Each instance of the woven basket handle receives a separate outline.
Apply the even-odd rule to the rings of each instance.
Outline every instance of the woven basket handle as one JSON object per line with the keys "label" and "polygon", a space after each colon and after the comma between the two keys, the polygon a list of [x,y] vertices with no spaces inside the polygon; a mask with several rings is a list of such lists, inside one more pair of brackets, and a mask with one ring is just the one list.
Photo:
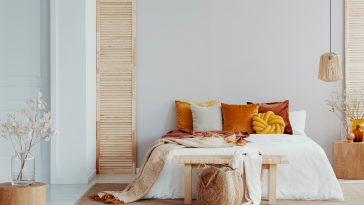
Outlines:
{"label": "woven basket handle", "polygon": [[[202,180],[202,184],[204,187],[205,188],[215,179],[219,170],[218,171],[218,167],[216,170],[209,179],[205,185]],[[235,170],[229,165],[225,165],[222,167],[227,167],[231,169],[231,170]],[[204,165],[204,168],[208,167],[210,165],[203,164],[201,165]]]}
{"label": "woven basket handle", "polygon": [[211,183],[213,179],[215,179],[218,172],[218,171],[217,169],[209,179],[205,185],[205,182],[204,184],[202,180],[202,183],[204,187],[204,188],[208,187],[210,183]]}

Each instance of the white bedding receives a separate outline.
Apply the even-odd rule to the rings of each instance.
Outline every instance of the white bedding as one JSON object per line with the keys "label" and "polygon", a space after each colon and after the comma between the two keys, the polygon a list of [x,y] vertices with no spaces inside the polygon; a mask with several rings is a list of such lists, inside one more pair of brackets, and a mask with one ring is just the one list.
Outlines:
{"label": "white bedding", "polygon": [[[334,200],[343,201],[343,194],[340,185],[327,158],[326,154],[318,144],[305,135],[269,135],[253,134],[247,139],[252,142],[245,146],[258,148],[263,154],[282,155],[286,155],[290,164],[278,165],[277,174],[277,199],[325,200]],[[183,198],[183,165],[179,164],[174,164],[172,161],[173,156],[178,155],[233,155],[235,151],[238,147],[230,148],[185,148],[173,150],[167,157],[166,163],[158,179],[149,192],[144,198]],[[267,193],[267,171],[264,170],[262,178],[262,197],[266,199]],[[193,198],[195,194],[197,180],[198,170],[194,170],[193,175]]]}

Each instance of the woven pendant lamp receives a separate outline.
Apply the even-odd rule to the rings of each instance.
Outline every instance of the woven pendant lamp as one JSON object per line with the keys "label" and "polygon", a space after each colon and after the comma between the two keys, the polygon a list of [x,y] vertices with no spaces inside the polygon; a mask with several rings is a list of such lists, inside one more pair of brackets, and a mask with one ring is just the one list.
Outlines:
{"label": "woven pendant lamp", "polygon": [[318,77],[321,80],[328,82],[333,82],[339,80],[341,80],[343,77],[340,60],[339,55],[333,52],[328,52],[330,53],[324,53],[320,58],[319,74]]}
{"label": "woven pendant lamp", "polygon": [[331,0],[330,1],[330,52],[322,54],[320,58],[320,62],[318,78],[321,80],[328,82],[332,82],[343,79],[343,75],[341,65],[340,59],[339,55],[331,51]]}

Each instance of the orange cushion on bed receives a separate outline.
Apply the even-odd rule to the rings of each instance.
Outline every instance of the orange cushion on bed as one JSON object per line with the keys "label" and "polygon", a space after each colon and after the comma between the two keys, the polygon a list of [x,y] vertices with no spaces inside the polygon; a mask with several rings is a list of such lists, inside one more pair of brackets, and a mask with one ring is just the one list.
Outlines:
{"label": "orange cushion on bed", "polygon": [[218,103],[216,100],[207,102],[191,103],[189,102],[176,100],[175,103],[176,107],[177,121],[177,129],[180,129],[193,130],[192,114],[190,106],[192,104],[199,106],[206,107],[214,106],[218,104]]}
{"label": "orange cushion on bed", "polygon": [[259,105],[255,104],[246,105],[242,105],[226,104],[222,103],[221,107],[222,111],[223,119],[223,127],[224,131],[239,132],[244,132],[253,133],[253,129],[252,124],[253,116],[258,113]]}
{"label": "orange cushion on bed", "polygon": [[[286,127],[285,125],[284,132],[286,134],[292,134],[292,128],[289,119],[289,101],[287,100],[285,101],[279,102],[263,103],[259,103],[259,113],[264,113],[270,111],[274,112],[277,115],[281,116],[284,120]],[[253,102],[248,102],[246,103],[250,104]]]}

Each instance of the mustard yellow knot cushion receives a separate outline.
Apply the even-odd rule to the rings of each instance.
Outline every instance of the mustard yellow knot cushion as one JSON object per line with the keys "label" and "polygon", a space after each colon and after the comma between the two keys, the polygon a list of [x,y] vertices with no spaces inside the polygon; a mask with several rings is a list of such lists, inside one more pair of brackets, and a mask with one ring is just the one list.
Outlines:
{"label": "mustard yellow knot cushion", "polygon": [[285,123],[282,117],[278,115],[276,115],[271,111],[269,111],[265,113],[260,113],[253,116],[253,128],[257,134],[282,134],[284,131]]}

